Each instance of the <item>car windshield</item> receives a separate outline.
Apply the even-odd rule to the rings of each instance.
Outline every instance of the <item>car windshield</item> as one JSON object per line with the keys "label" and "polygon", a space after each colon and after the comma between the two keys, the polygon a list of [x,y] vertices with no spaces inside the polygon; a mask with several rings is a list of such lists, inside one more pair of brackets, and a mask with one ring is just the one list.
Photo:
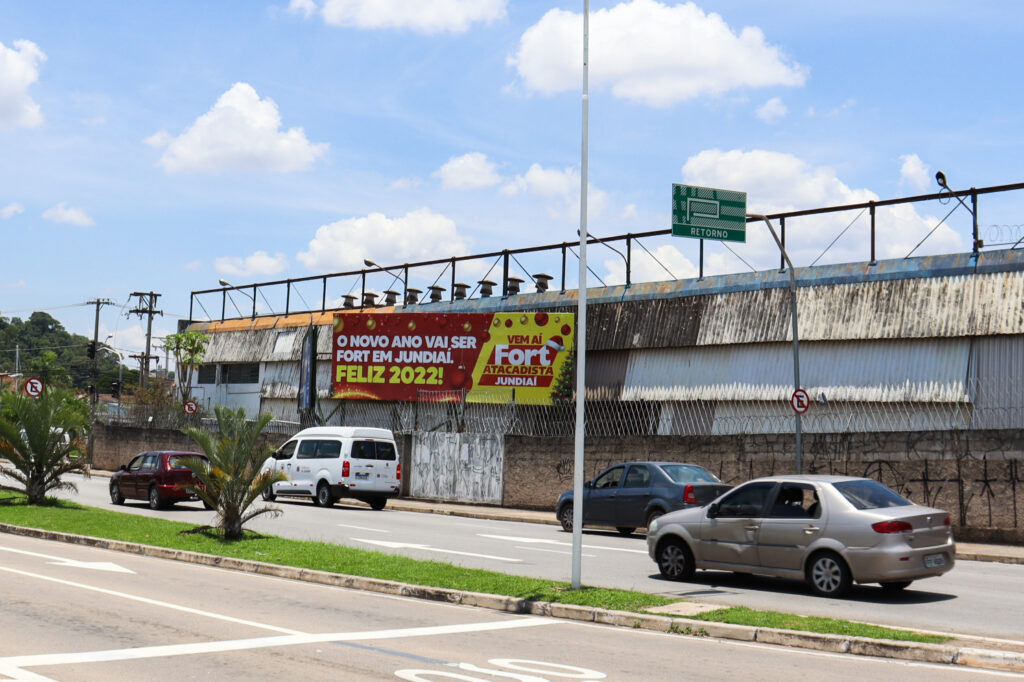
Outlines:
{"label": "car windshield", "polygon": [[671,480],[677,483],[692,483],[696,482],[717,483],[721,483],[720,479],[701,467],[693,465],[679,464],[661,465],[662,470],[668,475]]}
{"label": "car windshield", "polygon": [[168,458],[168,465],[170,469],[181,470],[187,468],[186,463],[189,459],[197,458],[202,459],[206,459],[197,455],[184,456],[180,455],[174,455]]}
{"label": "car windshield", "polygon": [[913,504],[889,488],[873,480],[857,480],[837,483],[833,485],[846,499],[858,509],[869,509],[906,506]]}

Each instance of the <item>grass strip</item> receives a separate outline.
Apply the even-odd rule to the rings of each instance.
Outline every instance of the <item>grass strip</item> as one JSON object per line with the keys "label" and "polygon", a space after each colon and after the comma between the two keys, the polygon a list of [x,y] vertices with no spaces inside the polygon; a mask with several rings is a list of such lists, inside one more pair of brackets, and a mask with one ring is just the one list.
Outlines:
{"label": "grass strip", "polygon": [[858,637],[927,643],[942,643],[954,639],[946,636],[927,634],[829,618],[794,615],[771,611],[760,611],[742,607],[731,607],[701,613],[690,617],[696,620],[727,623],[760,627],[774,628]]}
{"label": "grass strip", "polygon": [[[568,583],[511,575],[480,569],[469,569],[442,562],[415,559],[321,542],[295,540],[247,532],[243,541],[225,542],[214,533],[194,532],[196,525],[83,506],[70,501],[51,498],[46,506],[26,505],[24,494],[6,490],[0,496],[0,522],[21,526],[316,570],[435,587],[632,612],[641,612],[680,601],[642,592],[590,587],[572,591]],[[950,638],[845,621],[739,608],[728,608],[704,613],[690,618],[709,621],[893,640],[938,643]]]}

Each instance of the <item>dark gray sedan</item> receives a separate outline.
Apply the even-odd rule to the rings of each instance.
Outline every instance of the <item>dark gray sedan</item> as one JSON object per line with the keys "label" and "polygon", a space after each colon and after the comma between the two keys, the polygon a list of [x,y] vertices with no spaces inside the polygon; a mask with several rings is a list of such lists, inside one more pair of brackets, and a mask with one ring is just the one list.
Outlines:
{"label": "dark gray sedan", "polygon": [[874,480],[844,476],[798,475],[756,479],[737,487],[706,507],[678,511],[653,521],[648,534],[649,553],[663,576],[675,580],[688,580],[696,569],[712,569],[806,580],[817,594],[836,598],[847,591],[852,583],[878,583],[887,590],[903,590],[914,580],[941,575],[954,567],[955,552],[950,515],[944,510],[915,504]]}
{"label": "dark gray sedan", "polygon": [[[583,525],[598,525],[615,527],[620,533],[628,535],[638,527],[647,527],[651,521],[670,511],[706,504],[731,487],[703,468],[692,464],[667,462],[627,462],[610,467],[584,485]],[[561,494],[556,505],[556,515],[565,531],[572,531],[574,491],[569,490]]]}

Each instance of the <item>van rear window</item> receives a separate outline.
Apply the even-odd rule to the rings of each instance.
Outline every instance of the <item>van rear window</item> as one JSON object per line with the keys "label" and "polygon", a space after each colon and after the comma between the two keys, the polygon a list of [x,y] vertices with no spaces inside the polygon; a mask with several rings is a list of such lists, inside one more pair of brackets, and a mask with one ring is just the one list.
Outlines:
{"label": "van rear window", "polygon": [[396,460],[396,451],[393,443],[387,442],[376,442],[376,449],[377,459],[380,460],[392,461]]}
{"label": "van rear window", "polygon": [[395,448],[393,443],[382,441],[354,441],[352,447],[352,451],[351,458],[356,459],[379,460],[392,461],[397,459]]}

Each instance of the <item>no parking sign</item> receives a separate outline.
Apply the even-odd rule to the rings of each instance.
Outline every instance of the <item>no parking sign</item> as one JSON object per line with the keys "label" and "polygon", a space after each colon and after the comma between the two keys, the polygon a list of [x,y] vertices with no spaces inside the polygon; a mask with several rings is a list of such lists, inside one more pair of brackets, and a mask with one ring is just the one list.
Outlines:
{"label": "no parking sign", "polygon": [[44,382],[41,379],[34,377],[27,379],[24,388],[25,394],[33,398],[41,396],[45,388]]}
{"label": "no parking sign", "polygon": [[184,403],[183,406],[184,413],[187,415],[193,415],[197,413],[198,407],[197,402],[190,400]]}
{"label": "no parking sign", "polygon": [[810,404],[809,396],[805,390],[800,387],[793,392],[791,399],[791,404],[794,411],[798,414],[802,415],[808,411]]}

